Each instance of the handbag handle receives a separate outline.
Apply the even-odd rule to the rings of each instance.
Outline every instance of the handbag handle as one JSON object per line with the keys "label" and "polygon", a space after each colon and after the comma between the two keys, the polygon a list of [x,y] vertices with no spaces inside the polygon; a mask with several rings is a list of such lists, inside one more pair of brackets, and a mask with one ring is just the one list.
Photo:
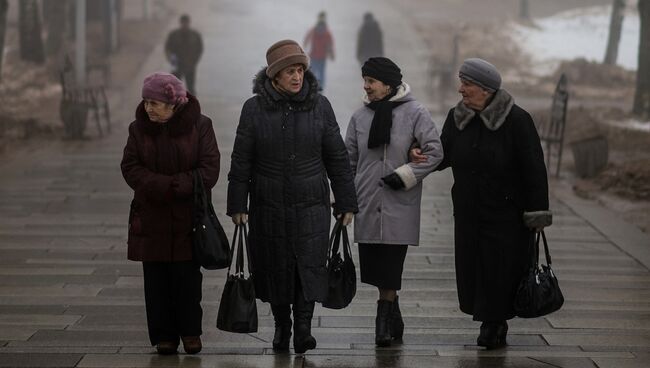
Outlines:
{"label": "handbag handle", "polygon": [[543,241],[543,243],[546,261],[549,268],[552,264],[551,257],[547,241],[544,231],[542,231],[537,233],[531,232],[531,238],[533,245],[533,251],[532,260],[536,269],[539,264],[539,253],[540,249],[539,245],[540,241],[540,237]]}
{"label": "handbag handle", "polygon": [[341,237],[343,237],[343,259],[351,259],[351,251],[350,244],[346,227],[342,224],[340,220],[336,220],[335,224],[330,237],[329,248],[329,257],[331,260],[331,257],[339,252],[339,245],[341,242]]}
{"label": "handbag handle", "polygon": [[192,169],[193,179],[193,203],[200,205],[199,210],[202,212],[206,210],[208,206],[208,201],[203,182],[202,177],[198,169]]}
{"label": "handbag handle", "polygon": [[[251,268],[251,261],[248,243],[246,224],[235,225],[235,231],[232,242],[230,251],[231,263],[228,269],[228,274],[230,274],[233,262],[235,265],[235,275],[240,276],[244,276],[244,252],[246,255],[249,275],[252,275]],[[235,246],[237,249],[237,255],[235,258]]]}

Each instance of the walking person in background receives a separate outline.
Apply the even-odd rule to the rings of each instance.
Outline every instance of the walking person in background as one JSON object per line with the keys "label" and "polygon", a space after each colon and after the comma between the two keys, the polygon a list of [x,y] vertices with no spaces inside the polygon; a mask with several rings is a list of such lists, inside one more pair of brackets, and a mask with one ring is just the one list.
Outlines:
{"label": "walking person in background", "polygon": [[318,93],[318,82],[309,69],[309,58],[295,41],[283,40],[272,45],[266,52],[267,66],[258,73],[254,81],[253,95],[243,106],[233,148],[228,190],[227,213],[236,225],[249,221],[249,244],[256,297],[270,303],[275,323],[273,347],[277,351],[288,351],[292,325],[291,308],[293,303],[293,345],[296,353],[303,353],[316,347],[316,341],[310,332],[315,302],[324,302],[328,292],[327,256],[330,225],[330,181],[335,200],[334,214],[347,226],[357,210],[356,194],[347,154],[332,107],[327,99]]}
{"label": "walking person in background", "polygon": [[[497,69],[485,60],[473,58],[464,61],[459,72],[461,101],[448,112],[441,137],[445,153],[444,161],[438,166],[439,171],[451,166],[454,178],[451,194],[454,208],[456,277],[460,309],[482,323],[476,345],[492,349],[505,346],[508,326],[506,321],[514,317],[514,297],[518,286],[529,265],[528,245],[532,231],[540,231],[553,222],[549,208],[547,174],[540,141],[531,115],[513,102],[514,98],[501,87],[501,76]],[[409,153],[414,162],[424,159],[417,147]]]}
{"label": "walking person in background", "polygon": [[[400,68],[388,58],[374,57],[367,60],[361,69],[364,82],[364,106],[355,112],[350,121],[345,140],[353,172],[359,201],[359,212],[355,220],[354,242],[359,243],[359,254],[361,282],[376,286],[379,293],[377,308],[375,341],[378,346],[389,346],[393,339],[401,340],[404,328],[397,293],[401,288],[402,273],[408,246],[417,246],[419,242],[422,186],[422,180],[434,170],[443,157],[442,146],[435,126],[427,109],[413,97],[409,85],[403,82]],[[414,142],[418,143],[425,158],[421,163],[408,163],[408,150]]]}
{"label": "walking person in background", "polygon": [[326,22],[326,13],[322,10],[318,15],[317,23],[307,34],[303,43],[304,47],[310,49],[309,55],[311,63],[311,69],[318,82],[320,91],[325,88],[325,79],[326,63],[328,56],[332,61],[335,59],[334,48],[334,41]]}
{"label": "walking person in background", "polygon": [[202,276],[199,266],[192,261],[192,169],[199,169],[208,193],[218,180],[220,164],[220,154],[210,118],[202,115],[199,101],[187,92],[182,82],[172,74],[157,72],[146,77],[142,89],[142,101],[136,109],[135,120],[129,125],[129,134],[121,165],[121,171],[127,183],[134,191],[129,217],[128,242],[128,260],[143,262],[144,288],[149,338],[159,354],[175,354],[181,338],[186,353],[195,354],[201,350],[202,318],[201,300],[202,296]]}
{"label": "walking person in background", "polygon": [[165,51],[167,59],[174,69],[172,72],[180,79],[184,79],[186,83],[188,90],[191,94],[196,95],[195,85],[196,73],[196,67],[200,59],[203,52],[203,45],[202,38],[199,32],[190,28],[190,17],[185,14],[180,17],[180,28],[172,31],[168,36],[165,45]]}
{"label": "walking person in background", "polygon": [[383,35],[380,27],[378,23],[370,12],[365,13],[362,25],[358,32],[356,56],[359,63],[361,66],[367,60],[372,57],[380,57],[384,56],[383,39]]}

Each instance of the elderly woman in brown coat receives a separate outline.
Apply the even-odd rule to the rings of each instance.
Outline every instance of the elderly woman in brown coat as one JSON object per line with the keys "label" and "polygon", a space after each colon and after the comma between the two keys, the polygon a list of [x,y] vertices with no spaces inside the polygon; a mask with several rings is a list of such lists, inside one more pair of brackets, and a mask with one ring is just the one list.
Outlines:
{"label": "elderly woman in brown coat", "polygon": [[135,120],[129,125],[129,134],[121,165],[122,173],[127,183],[134,191],[129,217],[128,244],[128,259],[143,262],[145,297],[149,338],[159,354],[175,354],[181,338],[187,354],[197,354],[202,348],[200,337],[201,331],[202,310],[200,305],[202,277],[199,266],[192,261],[191,239],[192,225],[192,169],[199,169],[208,192],[218,180],[220,156],[211,120],[202,114],[198,100],[187,92],[183,83],[174,76],[166,73],[155,73],[145,78],[142,90],[142,101],[136,109]]}

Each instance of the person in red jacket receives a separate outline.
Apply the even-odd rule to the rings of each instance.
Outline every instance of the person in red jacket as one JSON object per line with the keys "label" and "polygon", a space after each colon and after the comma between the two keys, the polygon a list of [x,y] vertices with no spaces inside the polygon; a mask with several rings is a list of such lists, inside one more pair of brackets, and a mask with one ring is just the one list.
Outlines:
{"label": "person in red jacket", "polygon": [[328,57],[333,61],[335,59],[334,48],[334,41],[326,23],[326,13],[322,10],[318,16],[317,24],[307,33],[303,43],[304,47],[310,49],[309,55],[311,67],[310,69],[316,77],[319,85],[319,90],[323,90],[325,86],[325,71],[326,61]]}
{"label": "person in red jacket", "polygon": [[191,235],[192,231],[192,169],[199,169],[208,193],[216,183],[219,175],[220,155],[211,119],[201,114],[200,102],[186,91],[184,84],[172,74],[157,72],[146,77],[142,90],[143,101],[137,107],[134,120],[129,127],[129,134],[121,164],[121,171],[127,183],[135,192],[130,208],[128,234],[128,260],[143,262],[144,285],[147,320],[150,341],[159,354],[176,354],[180,338],[183,342],[185,352],[189,354],[199,353],[202,347],[200,338],[202,314],[200,303],[202,296],[202,276],[199,266],[192,261]]}

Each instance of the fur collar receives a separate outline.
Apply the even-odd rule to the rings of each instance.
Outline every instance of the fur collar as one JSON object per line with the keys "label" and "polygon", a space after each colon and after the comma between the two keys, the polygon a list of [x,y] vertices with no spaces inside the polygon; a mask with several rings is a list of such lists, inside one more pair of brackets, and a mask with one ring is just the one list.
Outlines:
{"label": "fur collar", "polygon": [[201,110],[199,102],[194,96],[188,93],[188,102],[175,112],[171,119],[167,122],[162,124],[160,123],[150,121],[148,116],[144,108],[144,102],[142,101],[138,106],[136,110],[136,120],[138,125],[149,135],[157,135],[161,133],[165,125],[168,125],[170,136],[179,136],[190,132],[193,126],[201,117]]}
{"label": "fur collar", "polygon": [[268,110],[280,110],[283,106],[290,105],[293,110],[298,111],[306,111],[311,110],[314,106],[318,96],[318,82],[316,78],[310,70],[305,71],[304,77],[303,86],[300,92],[293,96],[287,96],[277,91],[272,85],[271,79],[266,74],[266,67],[257,73],[253,82],[253,93],[258,95],[264,106]]}
{"label": "fur collar", "polygon": [[[400,86],[398,86],[396,95],[390,98],[389,101],[408,101],[413,98],[410,97],[411,90],[410,86],[406,83],[403,82]],[[371,101],[368,98],[367,94],[364,91],[362,98],[364,105],[368,105]]]}
{"label": "fur collar", "polygon": [[[478,112],[479,116],[487,128],[492,131],[495,131],[500,128],[505,121],[514,104],[514,99],[508,92],[503,89],[499,89],[494,95],[492,101],[482,111]],[[456,106],[454,110],[454,118],[456,126],[459,130],[463,130],[473,118],[477,112],[464,105],[461,100]]]}

